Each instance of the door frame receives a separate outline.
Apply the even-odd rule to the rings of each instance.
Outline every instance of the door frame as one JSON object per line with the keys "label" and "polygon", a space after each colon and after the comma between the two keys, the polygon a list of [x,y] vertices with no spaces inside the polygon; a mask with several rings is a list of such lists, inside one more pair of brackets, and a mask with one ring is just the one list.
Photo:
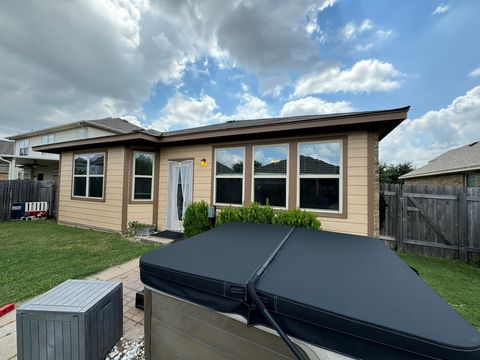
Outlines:
{"label": "door frame", "polygon": [[183,162],[191,161],[192,165],[191,188],[192,199],[191,200],[193,203],[194,195],[194,166],[195,162],[193,158],[185,158],[181,159],[168,159],[167,162],[168,166],[167,167],[167,180],[166,203],[166,210],[165,229],[172,231],[183,231],[183,219],[181,222],[181,229],[173,229],[168,226],[169,218],[169,206],[170,190],[169,192],[170,186],[170,163],[175,163],[179,164]]}

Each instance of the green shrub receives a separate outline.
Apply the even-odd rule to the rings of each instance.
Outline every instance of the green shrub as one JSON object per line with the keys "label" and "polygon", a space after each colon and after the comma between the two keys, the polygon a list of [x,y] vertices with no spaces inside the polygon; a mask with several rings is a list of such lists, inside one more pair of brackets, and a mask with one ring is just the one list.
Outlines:
{"label": "green shrub", "polygon": [[183,221],[184,233],[184,237],[190,237],[198,234],[208,230],[211,228],[210,222],[208,218],[208,204],[204,201],[199,202],[192,202],[186,209]]}
{"label": "green shrub", "polygon": [[286,225],[290,226],[303,227],[308,229],[321,230],[321,223],[313,213],[298,209],[293,209],[291,210],[278,212],[273,219],[272,223],[276,225]]}
{"label": "green shrub", "polygon": [[219,226],[227,223],[234,222],[242,221],[240,214],[240,210],[241,208],[228,207],[223,209],[217,214],[216,221],[216,226]]}
{"label": "green shrub", "polygon": [[297,209],[275,212],[270,205],[263,206],[254,202],[248,207],[230,207],[222,209],[217,216],[216,226],[219,226],[231,222],[242,222],[266,224],[284,225],[300,227],[311,229],[320,230],[322,225],[313,213]]}

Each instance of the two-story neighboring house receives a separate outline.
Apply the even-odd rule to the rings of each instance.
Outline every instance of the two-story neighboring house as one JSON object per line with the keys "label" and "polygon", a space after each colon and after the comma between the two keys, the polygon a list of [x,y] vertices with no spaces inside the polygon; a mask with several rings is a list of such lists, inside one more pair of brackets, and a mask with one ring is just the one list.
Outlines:
{"label": "two-story neighboring house", "polygon": [[31,148],[40,145],[47,145],[55,143],[122,134],[143,130],[142,128],[131,123],[126,120],[118,118],[106,118],[95,120],[87,120],[20,134],[7,137],[8,140],[14,140],[13,154],[0,154],[2,164],[8,163],[8,179],[12,180],[16,179],[43,180],[54,180],[58,177],[59,159],[59,155],[37,152]]}
{"label": "two-story neighboring house", "polygon": [[2,156],[10,156],[14,154],[14,141],[0,140],[0,180],[8,180],[9,172],[9,167],[10,163],[8,160],[4,160]]}

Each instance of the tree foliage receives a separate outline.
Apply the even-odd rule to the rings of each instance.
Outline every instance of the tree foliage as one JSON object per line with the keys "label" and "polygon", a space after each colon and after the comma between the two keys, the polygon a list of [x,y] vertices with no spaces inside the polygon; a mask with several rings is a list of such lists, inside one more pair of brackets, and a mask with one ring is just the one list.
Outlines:
{"label": "tree foliage", "polygon": [[412,163],[408,162],[396,164],[392,164],[380,163],[379,169],[380,183],[403,183],[403,181],[398,179],[399,177],[415,169]]}

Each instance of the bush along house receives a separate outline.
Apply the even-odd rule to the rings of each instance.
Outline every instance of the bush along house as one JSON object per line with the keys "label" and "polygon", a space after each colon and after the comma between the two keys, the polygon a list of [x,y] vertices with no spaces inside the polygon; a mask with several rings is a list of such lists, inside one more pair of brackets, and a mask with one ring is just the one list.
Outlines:
{"label": "bush along house", "polygon": [[130,221],[153,225],[159,230],[182,230],[182,218],[189,202],[203,200],[219,208],[247,205],[254,201],[263,204],[267,202],[276,209],[305,209],[315,213],[322,223],[322,229],[361,235],[378,236],[379,226],[378,204],[379,200],[378,155],[378,143],[407,117],[409,107],[395,109],[326,115],[316,115],[236,121],[162,133],[151,130],[141,130],[134,132],[37,146],[34,150],[60,155],[58,203],[58,222],[64,224],[125,232]]}

